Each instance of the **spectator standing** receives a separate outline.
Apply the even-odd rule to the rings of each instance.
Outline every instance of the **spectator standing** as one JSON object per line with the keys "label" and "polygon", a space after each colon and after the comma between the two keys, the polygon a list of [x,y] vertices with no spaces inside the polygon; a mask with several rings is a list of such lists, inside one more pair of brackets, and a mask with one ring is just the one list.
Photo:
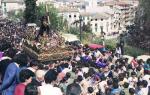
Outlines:
{"label": "spectator standing", "polygon": [[19,75],[19,78],[21,83],[16,86],[15,90],[14,95],[24,95],[24,93],[26,85],[29,85],[27,84],[31,83],[33,75],[33,74],[30,70],[26,69],[25,69],[21,70],[21,71]]}
{"label": "spectator standing", "polygon": [[0,87],[0,92],[2,92],[2,95],[14,95],[15,88],[16,86],[19,82],[19,77],[20,67],[19,66],[28,62],[26,62],[27,60],[27,56],[23,54],[19,54],[15,56],[13,60],[15,61],[11,63],[10,63],[7,68],[6,70],[2,84]]}

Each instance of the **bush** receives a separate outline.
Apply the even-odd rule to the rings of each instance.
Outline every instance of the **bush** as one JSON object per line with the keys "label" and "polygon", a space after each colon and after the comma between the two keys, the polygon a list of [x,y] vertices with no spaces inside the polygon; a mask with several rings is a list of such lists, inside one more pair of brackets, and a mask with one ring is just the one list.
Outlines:
{"label": "bush", "polygon": [[125,47],[125,54],[128,55],[133,56],[137,56],[142,55],[146,53],[147,52],[143,50],[138,48],[127,45]]}
{"label": "bush", "polygon": [[[106,49],[110,50],[114,50],[116,47],[117,39],[108,39],[110,40],[105,40],[105,45]],[[103,44],[103,40],[98,37],[96,37],[92,42],[92,43],[99,44]]]}

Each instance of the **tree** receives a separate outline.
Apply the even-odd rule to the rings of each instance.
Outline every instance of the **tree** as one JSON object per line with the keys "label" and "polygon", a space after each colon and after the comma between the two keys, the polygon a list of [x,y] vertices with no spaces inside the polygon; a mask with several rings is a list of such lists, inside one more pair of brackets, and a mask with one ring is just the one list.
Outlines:
{"label": "tree", "polygon": [[50,25],[53,30],[59,30],[59,31],[64,29],[65,24],[66,26],[66,22],[65,19],[64,21],[62,17],[58,15],[58,10],[55,8],[54,7],[52,4],[48,4],[47,6],[48,10],[48,12],[46,12],[46,4],[40,4],[37,9],[38,11],[37,10],[38,18],[39,20],[41,17],[46,15],[49,16],[50,21]]}
{"label": "tree", "polygon": [[149,43],[150,37],[150,26],[149,28],[150,22],[150,0],[140,0],[140,3],[138,9],[136,13],[135,23],[134,27],[127,27],[129,28],[128,30],[130,31],[130,35],[129,36],[131,37],[128,37],[129,41],[128,41],[130,45],[136,46],[137,47],[142,48],[146,50],[150,51],[150,41]]}
{"label": "tree", "polygon": [[36,23],[37,17],[37,11],[36,0],[25,0],[25,6],[26,6],[24,14],[25,22],[28,23]]}

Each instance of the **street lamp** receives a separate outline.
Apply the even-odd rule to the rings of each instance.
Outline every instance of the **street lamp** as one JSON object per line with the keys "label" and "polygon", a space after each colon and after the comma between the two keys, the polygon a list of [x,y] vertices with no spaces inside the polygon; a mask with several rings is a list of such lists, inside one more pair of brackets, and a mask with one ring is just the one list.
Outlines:
{"label": "street lamp", "polygon": [[82,16],[80,14],[79,18],[80,28],[80,41],[82,41],[81,34],[82,36]]}

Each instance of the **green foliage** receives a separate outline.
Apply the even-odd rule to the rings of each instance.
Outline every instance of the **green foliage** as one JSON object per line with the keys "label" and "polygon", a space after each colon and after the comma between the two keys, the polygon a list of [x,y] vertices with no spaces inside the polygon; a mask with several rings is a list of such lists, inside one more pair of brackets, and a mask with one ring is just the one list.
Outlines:
{"label": "green foliage", "polygon": [[143,50],[138,48],[127,45],[125,47],[125,54],[128,55],[133,56],[137,56],[142,55],[146,53],[147,52]]}
{"label": "green foliage", "polygon": [[17,11],[12,11],[8,13],[8,17],[13,20],[19,20],[23,19],[24,11],[23,10],[19,10]]}
{"label": "green foliage", "polygon": [[82,28],[83,31],[86,32],[91,33],[91,30],[90,23],[86,24],[88,25],[83,25]]}
{"label": "green foliage", "polygon": [[[127,45],[126,44],[124,48],[125,52],[125,55],[136,56],[142,55],[146,53],[147,52],[143,50],[138,48]],[[106,49],[111,50],[115,50],[116,46],[117,41],[118,43],[117,39],[111,39],[109,40],[105,40]],[[97,38],[97,40],[93,40],[95,41],[92,43],[101,44],[102,44],[102,40]]]}
{"label": "green foliage", "polygon": [[70,27],[68,31],[68,33],[76,35],[80,35],[80,29],[75,27]]}
{"label": "green foliage", "polygon": [[55,30],[59,30],[59,31],[64,29],[65,22],[62,17],[58,15],[58,12],[56,8],[53,8],[55,7],[51,4],[48,4],[47,7],[48,12],[46,12],[46,5],[44,4],[40,4],[37,9],[38,11],[37,12],[39,21],[41,20],[39,19],[43,16],[48,15],[49,16],[50,24],[51,28]]}
{"label": "green foliage", "polygon": [[[116,43],[118,42],[117,39],[111,39],[107,40],[104,40],[105,42],[105,47],[110,50],[114,50],[116,47]],[[100,37],[96,37],[92,42],[93,43],[99,44],[103,44],[103,41]]]}
{"label": "green foliage", "polygon": [[37,12],[36,0],[25,0],[25,7],[26,5],[24,16],[26,23],[36,23],[37,17],[36,11]]}

